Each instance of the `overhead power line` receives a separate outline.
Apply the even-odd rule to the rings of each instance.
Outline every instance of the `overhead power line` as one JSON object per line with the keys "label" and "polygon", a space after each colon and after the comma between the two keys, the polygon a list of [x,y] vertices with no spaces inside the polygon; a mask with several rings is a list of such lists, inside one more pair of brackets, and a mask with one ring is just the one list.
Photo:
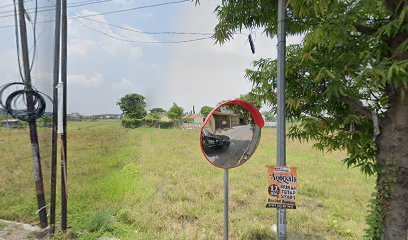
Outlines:
{"label": "overhead power line", "polygon": [[[111,14],[125,12],[143,9],[158,7],[168,5],[176,4],[186,2],[190,2],[190,0],[181,0],[177,1],[167,2],[155,4],[129,8],[125,9],[110,11],[102,13],[98,13],[86,15],[82,15],[75,18],[86,18],[94,16],[106,15]],[[47,20],[45,21],[40,21],[36,23],[48,23],[56,21],[54,20]],[[14,27],[14,25],[6,25],[4,26],[0,26],[0,29]],[[72,17],[68,18],[71,19],[72,19]]]}
{"label": "overhead power line", "polygon": [[[95,1],[86,1],[75,3],[70,4],[68,7],[70,8],[83,6],[97,4],[113,1],[114,0],[99,0]],[[37,13],[44,12],[55,11],[55,6],[41,6],[43,7],[38,7],[38,11],[36,11],[36,8],[29,8],[25,9],[28,14],[32,13],[39,12]],[[13,15],[12,11],[0,11],[0,13],[7,13],[10,15],[0,15],[0,18],[12,17],[14,14]]]}
{"label": "overhead power line", "polygon": [[185,40],[175,41],[152,41],[132,40],[119,37],[113,35],[97,29],[86,24],[82,22],[75,18],[73,19],[82,25],[94,31],[111,38],[121,41],[133,43],[153,44],[176,44],[192,42],[200,41],[210,39],[213,37],[211,36],[198,38]]}
{"label": "overhead power line", "polygon": [[[14,3],[10,4],[0,6],[0,9],[9,7],[14,6]],[[33,0],[27,0],[24,2],[28,2]]]}
{"label": "overhead power line", "polygon": [[83,18],[95,16],[112,14],[117,13],[126,12],[130,11],[143,9],[157,7],[161,6],[168,5],[176,4],[186,2],[190,2],[190,0],[181,0],[177,1],[167,2],[150,5],[148,5],[137,7],[130,8],[119,10],[110,11],[102,13],[98,13],[86,15],[82,15],[75,18]]}
{"label": "overhead power line", "polygon": [[[130,11],[143,9],[156,7],[181,3],[186,2],[190,2],[190,0],[181,0],[177,1],[167,2],[155,4],[129,8],[117,10],[110,11],[102,13],[98,13],[86,15],[81,16],[81,18],[101,15],[105,15],[117,13],[126,12]],[[69,8],[82,6],[94,4],[107,2],[113,0],[102,0],[98,1],[88,2],[68,6]],[[49,9],[38,10],[38,12],[44,12],[53,11],[56,9],[52,8],[47,8]],[[15,14],[8,14],[10,15],[6,15],[0,16],[0,18],[12,17]],[[29,11],[28,13],[33,13],[33,11]]]}
{"label": "overhead power line", "polygon": [[[178,1],[168,2],[131,8],[100,13],[78,16],[74,16],[70,15],[69,19],[75,20],[75,21],[88,28],[103,35],[111,38],[116,40],[133,43],[154,44],[175,44],[192,42],[204,40],[211,39],[213,35],[212,33],[186,32],[164,31],[161,32],[143,31],[133,29],[124,27],[117,25],[104,22],[89,18],[89,17],[110,14],[136,10],[140,9],[156,7],[173,4],[191,1],[189,0],[182,0]],[[200,35],[205,37],[183,40],[171,41],[153,41],[133,40],[120,37],[105,32],[88,25],[77,19],[83,19],[96,22],[129,31],[134,32],[146,34],[163,34],[186,35]],[[48,20],[50,21],[36,22],[37,23],[53,22],[56,20]],[[4,28],[9,26],[0,26],[0,28]],[[107,1],[111,1],[109,0],[101,0],[100,2]],[[48,1],[52,4],[54,3]],[[97,1],[93,1],[94,3]]]}
{"label": "overhead power line", "polygon": [[[83,18],[83,19],[95,22],[106,25],[114,27],[128,31],[138,33],[148,34],[155,35],[163,34],[176,35],[195,35],[208,36],[212,36],[213,34],[214,33],[209,33],[201,32],[203,33],[197,32],[186,32],[166,31],[161,31],[157,32],[145,31],[137,30],[121,26],[105,22],[89,18]],[[78,17],[74,17],[72,18],[76,18]]]}

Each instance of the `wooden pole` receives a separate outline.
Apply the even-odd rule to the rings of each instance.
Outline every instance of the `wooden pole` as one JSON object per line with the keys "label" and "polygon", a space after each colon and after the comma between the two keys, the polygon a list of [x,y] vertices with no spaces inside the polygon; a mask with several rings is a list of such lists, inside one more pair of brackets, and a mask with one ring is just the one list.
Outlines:
{"label": "wooden pole", "polygon": [[67,117],[66,119],[67,111],[67,0],[62,0],[62,39],[61,68],[61,79],[63,86],[63,99],[62,110],[63,130],[61,136],[61,143],[62,147],[61,154],[61,218],[61,227],[64,232],[67,228]]}
{"label": "wooden pole", "polygon": [[52,134],[52,148],[51,171],[51,188],[50,211],[50,234],[53,234],[55,231],[56,209],[56,188],[57,166],[57,159],[58,137],[57,133],[58,113],[58,93],[57,86],[59,81],[60,51],[60,44],[61,36],[60,38],[61,26],[61,0],[56,0],[55,16],[56,22],[55,20],[54,48],[54,52],[53,87],[53,111]]}
{"label": "wooden pole", "polygon": [[[43,178],[42,176],[40,152],[38,140],[37,128],[35,119],[31,119],[28,121],[29,125],[30,139],[32,151],[34,173],[38,207],[38,211],[40,222],[41,228],[45,228],[48,224],[47,222],[46,205],[44,193]],[[18,0],[18,14],[19,18],[18,27],[19,25],[21,44],[22,50],[23,70],[26,94],[27,102],[27,109],[30,113],[35,109],[33,95],[31,94],[32,88],[30,69],[29,60],[29,54],[26,25],[24,15],[25,11],[24,6],[24,0]]]}

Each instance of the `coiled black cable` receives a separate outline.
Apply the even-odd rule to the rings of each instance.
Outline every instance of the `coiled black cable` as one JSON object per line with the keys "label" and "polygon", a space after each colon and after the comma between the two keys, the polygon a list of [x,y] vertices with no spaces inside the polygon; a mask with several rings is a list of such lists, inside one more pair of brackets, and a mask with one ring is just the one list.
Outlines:
{"label": "coiled black cable", "polygon": [[[44,115],[46,108],[46,102],[45,97],[51,100],[47,95],[35,89],[26,89],[26,85],[21,82],[13,82],[5,85],[0,88],[0,107],[9,114],[18,119],[25,121],[34,121],[40,118]],[[13,86],[20,86],[24,89],[15,90],[8,94],[5,98],[5,102],[3,102],[5,91]],[[33,105],[29,108],[27,103],[29,99],[30,97]]]}

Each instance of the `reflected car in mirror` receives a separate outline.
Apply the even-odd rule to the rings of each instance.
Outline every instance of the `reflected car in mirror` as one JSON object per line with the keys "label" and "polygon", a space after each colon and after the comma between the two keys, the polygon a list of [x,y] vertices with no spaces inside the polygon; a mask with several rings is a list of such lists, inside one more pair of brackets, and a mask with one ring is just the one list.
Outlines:
{"label": "reflected car in mirror", "polygon": [[230,144],[230,139],[228,136],[222,135],[217,135],[213,134],[208,131],[203,129],[202,132],[202,145],[204,149],[204,151],[220,151],[226,149]]}

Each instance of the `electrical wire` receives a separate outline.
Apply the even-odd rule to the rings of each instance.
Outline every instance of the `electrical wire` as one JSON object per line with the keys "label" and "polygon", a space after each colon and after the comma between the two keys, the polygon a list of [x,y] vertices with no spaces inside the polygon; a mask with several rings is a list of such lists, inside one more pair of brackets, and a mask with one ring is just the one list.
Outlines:
{"label": "electrical wire", "polygon": [[174,1],[161,3],[149,5],[142,6],[129,8],[120,10],[117,10],[100,13],[91,14],[87,15],[79,16],[76,18],[82,18],[96,16],[102,15],[106,15],[118,13],[131,11],[149,8],[159,7],[162,6],[175,4],[187,2],[190,2],[190,0],[181,0],[177,1]]}
{"label": "electrical wire", "polygon": [[[71,3],[68,7],[76,7],[88,5],[97,4],[101,3],[110,2],[114,0],[99,0],[97,1],[84,1],[75,3]],[[55,10],[55,6],[49,5],[48,6],[44,6],[38,7],[39,12],[42,12],[51,11]],[[9,10],[3,10],[5,11],[0,11],[0,14],[9,14],[13,12]],[[33,8],[29,8],[25,9],[28,11],[37,9],[35,7]],[[0,16],[1,17],[7,17],[5,16]],[[31,13],[33,12],[28,12]],[[7,16],[8,18],[8,15]]]}
{"label": "electrical wire", "polygon": [[[91,14],[82,16],[80,17],[88,17],[92,16],[105,15],[117,13],[125,12],[143,9],[149,8],[158,7],[166,5],[170,5],[175,4],[186,2],[190,2],[190,0],[181,0],[177,1],[174,1],[161,3],[149,5],[142,6],[129,8],[111,11],[106,12],[102,13]],[[49,9],[48,9],[37,11],[40,12],[54,11],[56,9],[51,8]],[[96,4],[94,3],[88,3],[86,4],[80,4],[72,6],[70,7],[75,7],[82,6],[90,4]],[[10,15],[6,15],[0,16],[0,18],[12,17],[14,15],[12,14],[8,14]],[[109,0],[103,0],[100,2],[107,1],[111,1]]]}
{"label": "electrical wire", "polygon": [[35,0],[35,7],[36,11],[35,12],[34,21],[32,25],[33,29],[33,54],[31,64],[29,68],[31,74],[32,69],[34,65],[34,61],[36,56],[37,45],[36,28],[38,12],[37,10],[38,8],[38,0]]}
{"label": "electrical wire", "polygon": [[[208,33],[202,32],[204,33],[196,32],[182,32],[166,31],[158,32],[142,31],[129,28],[105,22],[85,17],[83,19],[99,23],[110,26],[122,29],[128,31],[138,33],[148,34],[155,35],[163,34],[167,34],[172,35],[170,34],[179,35],[194,35],[211,36],[214,34],[212,33]],[[75,16],[71,17],[74,18],[78,18]]]}
{"label": "electrical wire", "polygon": [[[8,5],[4,5],[0,6],[0,9],[10,7],[14,5],[15,4],[6,4]],[[24,2],[33,1],[31,0],[27,0]]]}
{"label": "electrical wire", "polygon": [[212,36],[199,38],[191,39],[187,40],[173,41],[149,41],[133,40],[121,38],[102,31],[92,27],[82,22],[75,18],[73,18],[73,19],[82,25],[94,31],[111,38],[122,41],[126,42],[135,43],[154,44],[175,44],[191,42],[199,41],[213,38]]}
{"label": "electrical wire", "polygon": [[20,51],[19,38],[20,40],[19,33],[19,28],[17,16],[17,7],[16,0],[13,0],[14,5],[14,9],[15,15],[14,14],[15,28],[15,33],[16,47],[17,57],[18,67],[21,79],[24,83],[24,76],[22,72],[21,65],[20,55]]}
{"label": "electrical wire", "polygon": [[[115,13],[131,11],[142,9],[158,7],[166,5],[179,4],[177,3],[188,2],[191,0],[179,0],[181,1],[167,2],[157,4],[140,6],[139,7],[135,7],[119,10],[112,11],[103,13],[99,13],[87,15],[83,15],[78,17],[79,18],[85,18],[93,16],[98,16],[107,14],[111,14]],[[0,26],[0,29],[14,27],[14,25],[3,25],[5,26]],[[54,20],[49,20],[37,22],[40,23],[46,23],[55,22],[55,18]],[[71,19],[73,18],[68,18]]]}

